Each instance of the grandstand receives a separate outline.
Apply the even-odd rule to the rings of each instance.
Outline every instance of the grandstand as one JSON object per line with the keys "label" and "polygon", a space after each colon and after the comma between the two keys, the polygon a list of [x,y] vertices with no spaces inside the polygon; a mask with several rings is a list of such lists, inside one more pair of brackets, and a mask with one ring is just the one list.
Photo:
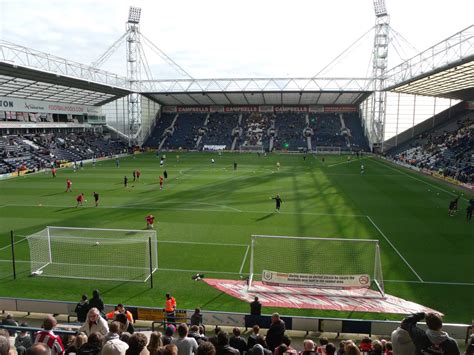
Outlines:
{"label": "grandstand", "polygon": [[[143,320],[166,320],[160,305],[166,291],[177,296],[184,321],[196,306],[203,307],[208,324],[224,319],[227,325],[252,326],[244,315],[253,296],[260,295],[266,314],[277,310],[288,315],[287,328],[307,331],[327,327],[325,331],[377,327],[377,321],[390,319],[390,331],[404,313],[438,310],[451,322],[468,323],[474,308],[470,298],[474,280],[468,271],[473,254],[468,247],[473,229],[464,216],[474,190],[474,46],[473,25],[389,70],[384,55],[374,60],[371,77],[345,77],[195,79],[163,53],[185,78],[159,80],[135,77],[140,70],[133,66],[128,78],[100,69],[101,61],[111,56],[109,52],[89,66],[2,41],[0,55],[0,178],[1,204],[0,279],[5,282],[0,294],[22,311],[20,298],[41,298],[53,302],[74,302],[85,290],[101,288],[112,303],[129,302]],[[73,266],[82,268],[77,277],[84,281],[70,280],[65,267],[57,280],[42,278],[40,272],[31,276],[30,262],[37,256],[46,267],[52,259],[50,235],[43,236],[43,247],[37,253],[31,246],[32,236],[51,225],[80,228],[141,230],[149,213],[156,216],[157,264],[153,269],[154,285],[130,284],[116,270],[108,280],[88,277],[87,267],[104,266],[88,258],[127,258],[134,248],[122,245],[103,247],[98,240],[84,242]],[[275,270],[260,270],[253,280],[252,234],[303,240],[299,246],[279,245],[289,258],[267,255]],[[342,280],[355,278],[368,287],[339,286],[334,294],[323,287],[276,286],[278,292],[263,282],[264,271],[272,275]],[[115,51],[120,41],[129,41],[128,65],[147,65],[140,44],[147,42],[136,21],[129,20],[126,33],[108,50]],[[351,254],[357,247],[310,247],[310,239],[378,242],[373,254]],[[374,52],[387,50],[387,13],[377,14]],[[452,217],[446,215],[447,204],[457,196],[460,210]],[[317,263],[325,257],[332,268],[321,276]],[[83,192],[91,202],[79,206],[73,198]],[[73,194],[64,192],[65,179],[73,179]],[[282,210],[274,211],[276,194],[282,195]],[[93,205],[92,192],[100,192],[100,203]],[[59,167],[58,178],[51,178],[50,167]],[[82,162],[86,165],[82,171],[71,167]],[[162,190],[156,184],[167,173]],[[373,284],[385,283],[379,291]],[[137,169],[144,175],[136,180]]]}

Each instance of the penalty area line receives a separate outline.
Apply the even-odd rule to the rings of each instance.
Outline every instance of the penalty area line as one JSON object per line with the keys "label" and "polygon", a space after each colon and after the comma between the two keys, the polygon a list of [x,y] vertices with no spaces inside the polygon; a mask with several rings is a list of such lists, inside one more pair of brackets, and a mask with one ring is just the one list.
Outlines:
{"label": "penalty area line", "polygon": [[415,270],[408,262],[389,239],[382,231],[372,219],[371,217],[367,215],[366,217],[380,234],[387,242],[398,255],[404,262],[415,275],[419,280],[419,281],[423,283],[424,281]]}
{"label": "penalty area line", "polygon": [[[0,251],[5,250],[9,248],[11,248],[12,244],[10,242],[9,244],[1,248],[0,247]],[[23,237],[19,240],[14,242],[13,245],[15,245],[22,242],[28,238],[24,237]]]}
{"label": "penalty area line", "polygon": [[460,282],[437,281],[424,281],[404,280],[384,280],[384,284],[385,282],[392,283],[405,283],[424,284],[443,285],[464,286],[474,286],[474,283]]}

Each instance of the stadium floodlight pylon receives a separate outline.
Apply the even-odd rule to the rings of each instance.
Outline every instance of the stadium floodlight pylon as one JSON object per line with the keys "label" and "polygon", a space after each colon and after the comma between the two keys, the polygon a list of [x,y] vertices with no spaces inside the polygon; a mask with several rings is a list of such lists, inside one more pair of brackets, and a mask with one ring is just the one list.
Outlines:
{"label": "stadium floodlight pylon", "polygon": [[[296,288],[300,294],[306,292],[316,295],[320,289],[322,295],[331,296],[330,290],[336,290],[333,295],[344,296],[344,292],[338,292],[342,290],[348,290],[347,295],[351,295],[350,290],[359,289],[371,289],[379,292],[365,293],[363,297],[372,298],[385,298],[383,277],[381,263],[379,241],[370,239],[320,238],[285,236],[251,235],[250,266],[248,284],[248,292],[256,291],[255,281],[261,281],[265,285],[283,286],[273,288],[276,293],[289,291],[284,287]],[[322,285],[317,281],[336,280],[350,280],[354,281],[335,283],[330,281],[327,285]],[[310,281],[306,284],[297,282],[302,280]],[[273,277],[272,282],[268,282],[268,276]],[[356,284],[362,278],[364,283]]]}
{"label": "stadium floodlight pylon", "polygon": [[63,278],[141,282],[146,282],[152,278],[152,274],[158,269],[157,238],[155,230],[134,230],[112,229],[59,227],[49,226],[42,230],[26,237],[29,246],[31,275]]}

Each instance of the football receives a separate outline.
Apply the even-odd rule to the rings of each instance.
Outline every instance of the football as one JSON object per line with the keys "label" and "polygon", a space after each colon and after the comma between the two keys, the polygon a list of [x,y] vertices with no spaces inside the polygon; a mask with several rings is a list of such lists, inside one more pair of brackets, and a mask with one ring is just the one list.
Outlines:
{"label": "football", "polygon": [[95,243],[96,247],[97,246],[100,244],[97,240]]}

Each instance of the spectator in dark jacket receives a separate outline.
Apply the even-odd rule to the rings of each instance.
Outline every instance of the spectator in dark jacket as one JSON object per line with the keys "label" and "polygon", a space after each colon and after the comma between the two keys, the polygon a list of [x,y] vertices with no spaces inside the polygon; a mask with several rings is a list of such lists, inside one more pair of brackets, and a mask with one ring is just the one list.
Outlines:
{"label": "spectator in dark jacket", "polygon": [[229,345],[229,337],[227,333],[228,332],[221,331],[217,334],[217,340],[216,355],[240,355],[240,351],[234,348]]}
{"label": "spectator in dark jacket", "polygon": [[285,332],[286,328],[284,321],[280,319],[279,313],[274,313],[271,318],[271,324],[267,332],[266,341],[270,350],[273,352],[282,342],[283,336]]}
{"label": "spectator in dark jacket", "polygon": [[99,290],[95,289],[94,291],[93,289],[93,296],[90,300],[89,303],[89,307],[92,308],[96,307],[103,316],[104,314],[104,303],[101,297],[100,296]]}
{"label": "spectator in dark jacket", "polygon": [[[416,348],[416,354],[420,355],[424,353],[438,353],[443,352],[447,355],[459,355],[460,353],[457,342],[445,332],[441,330],[442,328],[442,320],[440,315],[436,313],[427,313],[421,312],[404,319],[402,322],[401,327],[409,332],[411,338]],[[428,328],[426,331],[418,327],[416,323],[424,319]]]}
{"label": "spectator in dark jacket", "polygon": [[233,327],[233,335],[234,336],[230,337],[229,344],[232,347],[238,350],[239,350],[240,354],[243,355],[248,350],[247,343],[244,338],[241,337],[241,332],[239,328],[235,327],[234,329]]}
{"label": "spectator in dark jacket", "polygon": [[86,294],[83,294],[80,302],[76,305],[75,310],[76,315],[77,313],[77,318],[78,322],[84,323],[85,322],[87,318],[87,314],[90,308],[91,308],[89,304],[88,298]]}

